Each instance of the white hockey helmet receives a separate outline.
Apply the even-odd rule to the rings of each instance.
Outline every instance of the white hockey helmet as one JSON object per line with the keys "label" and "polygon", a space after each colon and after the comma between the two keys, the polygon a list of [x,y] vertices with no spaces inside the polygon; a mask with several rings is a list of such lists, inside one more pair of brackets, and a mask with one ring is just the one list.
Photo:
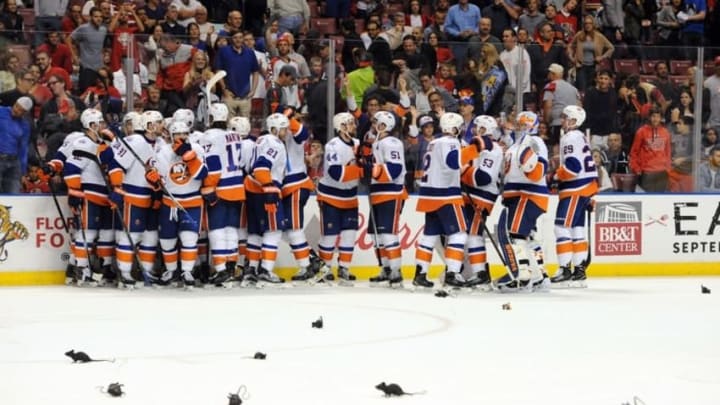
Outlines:
{"label": "white hockey helmet", "polygon": [[376,125],[380,125],[381,124],[385,126],[383,131],[387,132],[391,132],[394,128],[396,124],[395,118],[393,114],[387,111],[379,111],[374,114],[373,118],[372,118]]}
{"label": "white hockey helmet", "polygon": [[228,124],[229,130],[237,133],[243,137],[247,136],[251,130],[251,125],[249,119],[245,117],[238,116],[231,118]]}
{"label": "white hockey helmet", "polygon": [[519,113],[516,119],[517,129],[527,134],[533,135],[538,133],[539,121],[538,116],[534,112],[528,111],[524,111]]}
{"label": "white hockey helmet", "polygon": [[211,122],[226,122],[228,118],[229,112],[228,107],[223,103],[212,103],[208,109],[208,113],[211,119]]}
{"label": "white hockey helmet", "polygon": [[473,121],[476,133],[481,128],[486,131],[481,135],[486,135],[491,137],[492,139],[497,140],[500,135],[496,119],[491,116],[485,115],[478,115]]}
{"label": "white hockey helmet", "polygon": [[183,135],[181,134],[189,135],[190,131],[190,129],[186,123],[181,121],[175,121],[170,125],[169,130],[170,134],[173,140],[174,140],[177,135]]}
{"label": "white hockey helmet", "polygon": [[178,109],[173,113],[172,120],[175,121],[181,121],[185,123],[190,128],[194,127],[194,123],[195,117],[193,111],[189,109]]}
{"label": "white hockey helmet", "polygon": [[130,123],[134,132],[139,131],[143,131],[144,129],[142,123],[142,118],[141,114],[133,111],[129,111],[131,112],[126,113],[123,119],[123,124],[127,125],[127,123]]}
{"label": "white hockey helmet", "polygon": [[[164,118],[160,112],[155,110],[147,110],[142,113],[142,126],[145,131],[149,130],[156,131],[160,130],[162,128],[155,128],[155,125],[160,122],[163,122]],[[150,127],[152,124],[153,128]]]}
{"label": "white hockey helmet", "polygon": [[[287,117],[283,114],[279,113],[274,113],[266,118],[266,127],[269,132],[275,135],[278,135],[280,129],[287,128],[289,127],[289,121]],[[273,128],[277,130],[276,132],[273,132]]]}
{"label": "white hockey helmet", "polygon": [[586,118],[586,113],[584,109],[578,106],[571,105],[565,107],[562,112],[562,115],[565,117],[566,121],[575,120],[575,124],[570,126],[575,128],[580,127],[584,122]]}
{"label": "white hockey helmet", "polygon": [[457,136],[460,132],[464,123],[463,117],[459,114],[450,112],[446,112],[440,117],[439,124],[441,130],[443,134],[448,134],[452,135]]}
{"label": "white hockey helmet", "polygon": [[101,112],[97,110],[92,108],[88,108],[81,113],[80,119],[84,129],[89,129],[93,123],[100,124],[104,122],[103,116]]}
{"label": "white hockey helmet", "polygon": [[341,112],[336,114],[333,118],[333,128],[339,133],[347,133],[347,124],[351,123],[355,123],[355,119],[353,115],[347,112]]}

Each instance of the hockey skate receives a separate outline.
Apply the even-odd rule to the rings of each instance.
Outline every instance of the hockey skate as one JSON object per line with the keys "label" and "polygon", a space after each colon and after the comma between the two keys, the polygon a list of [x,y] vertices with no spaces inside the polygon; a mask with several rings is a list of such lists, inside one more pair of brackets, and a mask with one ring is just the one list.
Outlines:
{"label": "hockey skate", "polygon": [[178,278],[175,275],[176,271],[172,271],[166,270],[159,279],[155,280],[153,287],[160,289],[171,286],[173,282]]}
{"label": "hockey skate", "polygon": [[183,271],[181,275],[181,278],[184,285],[184,290],[186,291],[190,291],[194,289],[195,283],[195,279],[190,271]]}
{"label": "hockey skate", "polygon": [[227,288],[231,288],[232,286],[231,275],[230,271],[227,270],[217,271],[210,277],[209,282],[206,286],[222,287]]}
{"label": "hockey skate", "polygon": [[[232,278],[232,282],[237,283],[239,287],[242,283],[243,275],[245,271],[246,266],[245,265],[237,264],[234,262],[228,262],[228,270],[231,270]],[[236,266],[231,269],[229,267],[230,263],[234,264]]]}
{"label": "hockey skate", "polygon": [[506,274],[500,278],[494,281],[495,288],[502,292],[513,292],[528,291],[529,283],[529,277],[521,277],[519,272],[511,272]]}
{"label": "hockey skate", "polygon": [[587,288],[586,278],[587,279],[585,266],[581,265],[575,267],[571,278],[570,285],[573,288]]}
{"label": "hockey skate", "polygon": [[77,287],[97,287],[98,284],[89,268],[85,267],[80,269],[80,276],[77,281]]}
{"label": "hockey skate", "polygon": [[245,288],[252,287],[257,287],[257,279],[256,268],[248,266],[242,274],[241,279],[241,286]]}
{"label": "hockey skate", "polygon": [[314,274],[312,280],[311,278],[310,284],[323,283],[328,283],[335,280],[335,278],[330,267],[325,262],[320,261],[321,265],[318,270],[316,274]]}
{"label": "hockey skate", "polygon": [[129,272],[125,274],[121,273],[118,279],[117,287],[120,289],[132,290],[136,289],[136,280],[134,280]]}
{"label": "hockey skate", "polygon": [[354,281],[356,280],[356,276],[350,273],[349,268],[340,266],[338,269],[338,284],[342,286],[346,286],[351,287],[354,285]]}
{"label": "hockey skate", "polygon": [[66,266],[65,277],[65,285],[71,285],[75,284],[76,280],[77,279],[75,266],[71,265],[73,264],[69,264]]}
{"label": "hockey skate", "polygon": [[489,292],[493,290],[490,276],[488,270],[482,270],[474,274],[466,280],[466,287],[475,290],[485,292]]}
{"label": "hockey skate", "polygon": [[556,289],[565,288],[570,288],[570,283],[572,276],[572,272],[569,265],[567,266],[563,266],[559,267],[555,275],[551,279],[551,287]]}
{"label": "hockey skate", "polygon": [[310,267],[300,267],[297,273],[291,277],[292,283],[301,284],[314,284],[314,274]]}
{"label": "hockey skate", "polygon": [[388,281],[389,283],[389,287],[392,289],[400,289],[404,288],[403,282],[403,278],[400,269],[392,269],[390,272]]}
{"label": "hockey skate", "polygon": [[273,272],[268,270],[261,267],[258,272],[257,280],[257,284],[259,288],[263,288],[268,285],[273,285],[277,286],[281,285],[286,282],[284,279],[279,277]]}
{"label": "hockey skate", "polygon": [[416,270],[414,278],[412,283],[415,289],[432,289],[435,284],[427,279],[427,273],[422,273],[420,266],[416,266]]}
{"label": "hockey skate", "polygon": [[384,286],[389,284],[390,276],[391,271],[389,267],[383,267],[378,275],[369,279],[370,285],[371,287]]}
{"label": "hockey skate", "polygon": [[103,287],[107,286],[112,287],[116,287],[117,283],[117,276],[111,265],[104,265],[101,270],[103,275],[98,283],[98,285]]}

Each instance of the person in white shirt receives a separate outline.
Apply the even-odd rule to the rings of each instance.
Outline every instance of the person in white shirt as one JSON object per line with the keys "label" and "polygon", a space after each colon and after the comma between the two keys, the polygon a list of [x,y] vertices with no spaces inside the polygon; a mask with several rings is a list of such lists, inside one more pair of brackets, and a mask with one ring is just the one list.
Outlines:
{"label": "person in white shirt", "polygon": [[500,54],[500,59],[508,75],[508,83],[518,92],[525,94],[531,91],[530,77],[531,69],[531,64],[529,55],[524,48],[517,46],[517,33],[512,29],[504,29],[502,38],[504,49]]}
{"label": "person in white shirt", "polygon": [[195,17],[196,13],[203,7],[199,1],[195,0],[173,0],[171,4],[177,8],[178,12],[178,24],[182,25],[183,27],[187,27],[191,22],[196,22]]}

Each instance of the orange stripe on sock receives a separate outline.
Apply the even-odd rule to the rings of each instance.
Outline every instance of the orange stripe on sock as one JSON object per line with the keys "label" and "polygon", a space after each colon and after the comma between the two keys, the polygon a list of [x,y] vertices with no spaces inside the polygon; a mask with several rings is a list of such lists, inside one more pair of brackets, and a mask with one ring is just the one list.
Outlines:
{"label": "orange stripe on sock", "polygon": [[579,252],[584,252],[588,250],[588,243],[585,241],[581,241],[577,242],[572,243],[572,252],[578,253]]}
{"label": "orange stripe on sock", "polygon": [[417,248],[415,253],[415,257],[416,261],[430,263],[432,260],[432,251],[427,251],[423,249],[419,248]]}
{"label": "orange stripe on sock", "polygon": [[568,241],[564,242],[562,242],[557,244],[556,248],[556,252],[558,255],[566,253],[572,253],[574,249],[572,242]]}
{"label": "orange stripe on sock", "polygon": [[456,260],[461,261],[463,261],[464,256],[464,252],[461,250],[456,249],[449,247],[445,249],[445,255],[446,259]]}
{"label": "orange stripe on sock", "polygon": [[469,260],[470,264],[481,264],[486,262],[487,260],[487,256],[485,252],[481,252],[483,253],[473,253],[469,255]]}
{"label": "orange stripe on sock", "polygon": [[352,260],[353,254],[351,253],[341,252],[339,255],[338,261],[341,262],[350,263]]}

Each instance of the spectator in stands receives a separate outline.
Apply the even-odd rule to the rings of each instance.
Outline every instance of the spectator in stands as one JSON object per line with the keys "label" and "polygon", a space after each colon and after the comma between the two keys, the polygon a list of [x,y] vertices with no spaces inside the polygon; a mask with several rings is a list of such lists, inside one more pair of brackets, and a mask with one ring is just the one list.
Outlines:
{"label": "spectator in stands", "polygon": [[[76,28],[85,23],[81,13],[82,7],[80,4],[71,4],[68,10],[67,14],[64,15],[61,21],[61,31],[63,34],[63,40],[75,30]],[[58,32],[56,31],[50,31],[53,32]],[[37,18],[36,21],[37,24]]]}
{"label": "spectator in stands", "polygon": [[[138,72],[134,72],[133,75],[132,92],[136,98],[142,96],[144,87],[148,86],[148,71],[144,64],[139,64]],[[120,69],[112,73],[112,82],[115,88],[118,90],[119,94],[123,101],[126,101],[127,85],[127,78],[124,70]]]}
{"label": "spectator in stands", "polygon": [[427,66],[430,70],[434,71],[438,68],[438,64],[437,55],[435,49],[428,42],[424,40],[423,32],[422,28],[418,27],[412,27],[411,34],[415,40],[415,43],[418,51],[421,55]]}
{"label": "spectator in stands", "polygon": [[[677,17],[681,10],[683,4],[683,0],[671,0],[669,3],[664,5],[656,15],[656,23],[658,27],[657,32],[658,37],[661,44],[668,47],[668,51],[672,53],[671,47],[678,46],[680,43],[680,33],[681,25]],[[675,56],[674,52],[669,55],[671,58]]]}
{"label": "spectator in stands", "polygon": [[207,50],[212,49],[216,39],[217,39],[217,35],[214,24],[208,21],[208,11],[205,6],[201,6],[197,11],[195,17],[195,22],[199,29],[199,37],[203,39],[207,43],[208,47]]}
{"label": "spectator in stands", "polygon": [[434,78],[435,83],[438,87],[442,87],[449,93],[454,91],[455,87],[455,83],[452,77],[452,71],[453,67],[449,64],[441,64]]}
{"label": "spectator in stands", "polygon": [[693,161],[693,153],[694,143],[692,137],[694,121],[693,117],[689,116],[672,116],[675,120],[669,127],[671,134],[671,154],[672,158],[671,165],[668,175],[668,191],[673,192],[681,192],[685,193],[692,192],[694,188],[692,175]]}
{"label": "spectator in stands", "polygon": [[358,68],[348,73],[347,77],[348,81],[347,86],[343,86],[341,96],[347,100],[348,107],[352,112],[351,104],[362,107],[366,101],[362,98],[365,92],[375,81],[375,71],[373,65],[373,55],[363,49],[358,49],[354,55],[355,62]]}
{"label": "spectator in stands", "polygon": [[681,12],[677,16],[681,26],[681,42],[683,46],[684,59],[695,60],[697,54],[696,47],[704,44],[704,25],[707,11],[706,0],[684,0]]}
{"label": "spectator in stands", "polygon": [[[112,46],[110,68],[111,71],[115,71],[121,68],[123,60],[130,55],[130,47],[132,47],[132,52],[136,64],[140,62],[140,56],[138,42],[136,35],[141,34],[145,31],[145,27],[136,12],[134,3],[123,3],[119,8],[118,12],[114,14],[109,25],[108,30],[112,35]],[[132,26],[130,23],[131,19],[133,22]]]}
{"label": "spectator in stands", "polygon": [[562,111],[566,106],[573,105],[580,105],[580,97],[577,89],[569,83],[563,79],[564,72],[564,68],[557,64],[551,64],[548,70],[549,83],[545,87],[543,91],[543,116],[545,121],[550,127],[550,139],[549,146],[559,143],[559,139],[561,126],[561,115]]}
{"label": "spectator in stands", "polygon": [[538,135],[546,144],[549,142],[550,136],[549,128],[548,124],[544,121],[540,121],[539,125],[538,126]]}
{"label": "spectator in stands", "polygon": [[714,59],[714,74],[706,79],[704,82],[704,87],[709,93],[710,114],[706,126],[709,128],[713,128],[717,131],[720,130],[720,55]]}
{"label": "spectator in stands", "polygon": [[425,37],[429,37],[430,34],[433,33],[437,34],[439,41],[443,42],[447,42],[447,37],[445,33],[444,27],[447,14],[448,10],[439,8],[436,7],[433,14],[431,24],[424,29],[424,33]]}
{"label": "spectator in stands", "polygon": [[445,64],[452,63],[454,59],[452,52],[447,46],[446,44],[440,42],[439,35],[435,32],[431,32],[428,37],[428,45],[434,50],[436,58],[435,58],[438,64]]}
{"label": "spectator in stands", "polygon": [[[112,20],[112,16],[117,12],[115,5],[108,0],[102,0],[97,3],[97,7],[102,11],[102,17],[103,25],[108,26]],[[90,1],[87,2],[90,3]]]}
{"label": "spectator in stands", "polygon": [[96,84],[87,88],[85,92],[80,96],[84,103],[89,107],[104,111],[104,108],[100,105],[105,105],[111,98],[120,100],[122,96],[118,89],[113,84],[113,76],[111,71],[107,68],[104,67],[98,70],[98,78]]}
{"label": "spectator in stands", "polygon": [[605,155],[604,151],[598,148],[592,148],[592,156],[595,166],[597,170],[598,180],[598,192],[604,192],[613,191],[613,185],[607,170],[605,166],[606,166]]}
{"label": "spectator in stands", "polygon": [[623,82],[618,90],[619,106],[621,123],[620,124],[623,134],[627,139],[626,143],[632,144],[633,140],[632,136],[637,132],[639,127],[649,118],[650,112],[653,109],[653,105],[644,89],[640,85],[638,75],[631,75]]}
{"label": "spectator in stands", "polygon": [[[316,186],[323,173],[323,164],[324,156],[323,143],[318,139],[313,139],[310,143],[310,152],[305,154],[305,161],[308,170],[307,173],[310,178]],[[320,135],[324,137],[324,134]]]}
{"label": "spectator in stands", "polygon": [[161,97],[161,90],[155,85],[150,85],[147,89],[147,99],[144,104],[144,111],[153,110],[158,111],[166,117],[171,115],[168,110],[168,104],[167,100]]}
{"label": "spectator in stands", "polygon": [[594,147],[601,147],[607,150],[607,138],[610,133],[617,132],[617,117],[618,113],[617,100],[617,94],[615,90],[611,85],[612,80],[610,72],[606,70],[600,70],[596,75],[595,86],[588,89],[583,100],[583,106],[587,112],[586,128],[590,129],[591,137],[591,145]]}
{"label": "spectator in stands", "polygon": [[392,55],[389,43],[385,36],[381,35],[379,23],[372,21],[366,25],[367,33],[371,42],[367,49],[367,50],[372,56],[373,63],[375,68],[383,66],[388,68],[392,66]]}
{"label": "spectator in stands", "polygon": [[718,175],[720,171],[720,146],[715,144],[709,151],[708,160],[700,164],[698,172],[698,179],[699,189],[696,191],[710,193],[716,193],[720,191],[720,176]]}
{"label": "spectator in stands", "polygon": [[494,45],[485,42],[481,51],[481,59],[477,70],[480,78],[479,89],[479,93],[474,86],[470,87],[473,91],[478,99],[481,109],[476,107],[478,113],[494,116],[499,115],[504,109],[503,102],[503,98],[505,94],[505,89],[508,83],[507,74],[505,70]]}
{"label": "spectator in stands", "polygon": [[634,138],[629,157],[629,163],[631,171],[639,176],[639,186],[646,192],[666,192],[668,187],[668,174],[671,163],[671,136],[667,128],[662,125],[662,112],[658,109],[652,109],[649,122],[638,129]]}
{"label": "spectator in stands", "polygon": [[716,145],[720,145],[720,138],[718,135],[718,131],[712,128],[706,130],[702,140],[702,159],[706,161],[709,157],[712,148],[716,146]]}
{"label": "spectator in stands", "polygon": [[424,14],[419,0],[411,0],[408,5],[405,15],[405,26],[423,29],[430,24],[430,16]]}
{"label": "spectator in stands", "polygon": [[[266,11],[269,10],[268,4],[268,0],[245,0],[242,4],[244,7],[245,15],[247,23],[245,28],[253,33],[253,36],[257,38],[263,37],[264,33],[264,29],[268,19],[266,17]],[[213,8],[215,8],[215,4],[213,4]]]}
{"label": "spectator in stands", "polygon": [[20,181],[22,173],[26,173],[27,169],[28,150],[30,137],[30,126],[25,117],[27,113],[32,111],[33,103],[29,97],[21,97],[10,107],[0,106],[0,193],[18,194],[20,190]]}
{"label": "spectator in stands", "polygon": [[558,13],[558,8],[553,4],[546,4],[545,10],[544,12],[546,16],[547,21],[552,24],[553,33],[555,40],[563,43],[564,44],[566,43],[565,36],[565,32],[562,26],[556,22],[556,18]]}
{"label": "spectator in stands", "polygon": [[41,141],[45,142],[47,146],[47,152],[45,156],[51,159],[55,156],[56,151],[60,148],[68,134],[75,131],[82,131],[83,128],[79,118],[82,111],[77,108],[85,108],[85,104],[76,105],[77,99],[71,98],[64,98],[60,100],[56,110],[52,113],[45,115],[43,120],[39,121],[40,126],[37,131]]}
{"label": "spectator in stands", "polygon": [[626,1],[624,0],[602,0],[602,9],[603,11],[600,17],[600,25],[603,35],[609,40],[614,43],[622,41],[625,28],[624,23],[624,15],[623,6]]}
{"label": "spectator in stands", "polygon": [[554,17],[554,22],[561,28],[564,42],[570,43],[575,36],[578,29],[578,18],[576,12],[577,4],[577,0],[564,0],[562,6]]}
{"label": "spectator in stands", "polygon": [[297,81],[293,84],[281,88],[288,106],[299,109],[302,102],[302,96],[300,93],[300,89],[305,86],[310,75],[310,71],[305,58],[293,50],[294,39],[293,35],[288,32],[280,36],[277,43],[278,47],[278,56],[272,59],[271,64],[272,76],[277,77],[281,68],[288,64],[294,66],[297,72]]}
{"label": "spectator in stands", "polygon": [[362,49],[363,45],[359,35],[355,29],[355,20],[350,18],[342,21],[340,25],[340,32],[344,39],[341,52],[342,54],[342,62],[345,72],[351,72],[357,68],[353,55],[356,49]]}
{"label": "spectator in stands", "polygon": [[82,112],[86,107],[83,101],[79,98],[71,94],[67,91],[65,86],[64,77],[60,75],[51,75],[48,80],[47,85],[52,94],[52,98],[43,104],[39,119],[40,122],[46,121],[45,120],[49,114],[58,114],[59,107],[62,101],[67,99],[71,99],[76,107]]}
{"label": "spectator in stands", "polygon": [[166,12],[164,17],[164,21],[161,25],[163,33],[172,35],[176,38],[182,38],[186,32],[186,28],[178,22],[178,9],[175,4],[171,4],[168,8]]}
{"label": "spectator in stands", "polygon": [[403,13],[399,12],[392,16],[393,23],[391,28],[383,32],[384,35],[388,42],[391,51],[396,52],[403,44],[404,39],[407,35],[411,35],[411,28],[405,26],[405,17]]}
{"label": "spectator in stands", "polygon": [[473,59],[477,60],[481,57],[480,53],[484,44],[489,43],[495,46],[498,53],[502,52],[503,48],[502,41],[492,34],[492,30],[493,24],[491,19],[486,17],[480,18],[479,27],[479,34],[471,37],[469,41],[467,52],[467,57]]}
{"label": "spectator in stands", "polygon": [[662,61],[655,64],[655,76],[652,81],[652,82],[662,94],[665,100],[676,100],[678,97],[678,86],[670,79],[668,66],[666,62]]}
{"label": "spectator in stands", "polygon": [[49,193],[51,192],[49,184],[49,176],[44,173],[40,167],[37,161],[30,164],[26,175],[23,176],[21,181],[22,185],[21,192],[30,194],[45,193]]}
{"label": "spectator in stands", "polygon": [[408,69],[412,70],[417,69],[422,69],[428,71],[435,71],[435,65],[431,67],[427,59],[423,57],[418,50],[415,39],[412,35],[406,35],[403,41],[402,49],[401,47],[394,54],[392,63],[399,72],[404,72]]}
{"label": "spectator in stands", "polygon": [[493,21],[493,28],[491,34],[497,37],[502,37],[504,30],[515,26],[522,8],[513,2],[505,0],[494,0],[490,4],[484,7],[481,12],[482,16]]}
{"label": "spectator in stands", "polygon": [[276,16],[278,18],[280,33],[290,32],[296,35],[301,31],[306,31],[309,29],[310,17],[310,11],[306,0],[268,0],[268,8],[272,16]]}
{"label": "spectator in stands", "polygon": [[516,93],[522,93],[524,101],[527,101],[531,88],[530,78],[531,74],[531,61],[528,52],[522,47],[517,46],[517,34],[513,29],[508,28],[502,31],[502,37],[504,50],[500,54],[500,59],[508,76],[508,84],[514,89]]}
{"label": "spectator in stands", "polygon": [[527,30],[523,28],[519,28],[517,31],[517,44],[525,49],[527,49],[528,44],[529,46],[533,41]]}
{"label": "spectator in stands", "polygon": [[148,74],[148,76],[150,83],[155,83],[159,66],[158,53],[158,44],[163,34],[162,25],[156,25],[153,30],[152,33],[144,44],[146,55]]}
{"label": "spectator in stands", "polygon": [[195,16],[198,10],[203,7],[201,3],[196,0],[173,0],[171,4],[177,7],[178,13],[178,23],[186,28],[191,23],[195,22]]}
{"label": "spectator in stands", "polygon": [[548,82],[548,69],[551,64],[556,64],[562,66],[566,65],[565,49],[562,42],[556,41],[551,23],[547,22],[542,22],[538,28],[538,34],[536,38],[536,42],[526,47],[533,67],[531,70],[532,92],[536,93],[543,89]]}
{"label": "spectator in stands", "polygon": [[260,81],[259,66],[254,51],[244,46],[243,40],[245,35],[239,30],[231,38],[231,46],[222,47],[216,56],[215,65],[216,70],[225,70],[228,75],[222,80],[223,100],[227,105],[230,113],[229,119],[236,116],[250,117],[252,98]]}
{"label": "spectator in stands", "polygon": [[10,54],[5,54],[3,62],[0,68],[0,93],[6,92],[11,90],[15,88],[16,82],[15,76],[20,67],[19,59],[16,55]]}
{"label": "spectator in stands", "polygon": [[620,173],[622,174],[629,173],[629,158],[626,149],[623,145],[623,138],[620,133],[611,133],[608,137],[607,144],[608,148],[606,154],[608,174],[611,175],[615,173]]}
{"label": "spectator in stands", "polygon": [[280,68],[269,87],[266,96],[266,101],[265,114],[266,116],[276,112],[284,112],[287,107],[295,108],[288,99],[288,93],[282,89],[296,85],[298,78],[297,70],[293,64],[286,64]]}
{"label": "spectator in stands", "polygon": [[102,55],[104,42],[107,35],[107,28],[102,22],[102,12],[97,8],[93,8],[90,12],[91,18],[90,22],[80,25],[68,38],[68,45],[72,51],[76,45],[79,52],[79,57],[73,50],[73,60],[79,60],[80,68],[78,83],[78,89],[81,93],[89,86],[95,84],[97,77],[97,70],[103,66],[102,61]]}
{"label": "spectator in stands", "polygon": [[694,117],[694,99],[687,88],[683,88],[679,93],[679,97],[675,99],[667,110],[666,118],[666,122],[677,123],[681,118],[686,116],[690,117]]}
{"label": "spectator in stands", "polygon": [[70,74],[62,68],[53,66],[51,62],[51,59],[48,53],[44,51],[36,52],[36,63],[40,69],[41,76],[38,82],[40,84],[45,84],[49,81],[51,76],[56,75],[62,76],[68,91],[72,89],[72,84]]}
{"label": "spectator in stands", "polygon": [[38,52],[46,52],[50,57],[52,66],[55,67],[64,69],[69,75],[73,73],[73,68],[72,53],[70,49],[66,44],[61,42],[60,32],[51,32],[47,34],[47,40],[36,49],[36,57]]}
{"label": "spectator in stands", "polygon": [[381,95],[377,93],[369,95],[364,101],[365,103],[363,106],[362,110],[349,108],[351,113],[355,116],[358,122],[357,131],[358,137],[362,141],[367,133],[371,130],[371,120],[375,113],[384,108],[385,101]]}
{"label": "spectator in stands", "polygon": [[[184,108],[186,102],[182,99],[183,91],[183,83],[185,75],[190,68],[193,55],[198,51],[189,45],[180,43],[180,41],[171,34],[163,34],[160,41],[160,48],[158,72],[156,80],[156,86],[162,90],[163,98],[167,99],[168,107],[168,114],[172,114],[177,109]],[[227,69],[229,77],[234,74],[231,70]],[[240,43],[242,39],[242,35],[240,33]]]}
{"label": "spectator in stands", "polygon": [[17,1],[15,0],[5,0],[4,6],[0,15],[0,19],[5,27],[5,29],[0,35],[5,37],[16,43],[24,43],[24,21],[22,15],[19,15]]}
{"label": "spectator in stands", "polygon": [[469,0],[459,0],[458,3],[450,7],[445,22],[444,30],[450,43],[450,47],[456,59],[456,65],[459,70],[463,66],[468,52],[468,40],[479,33],[479,21],[481,17],[480,9],[474,4],[469,4]]}
{"label": "spectator in stands", "polygon": [[419,73],[420,88],[415,93],[414,103],[412,103],[416,108],[419,114],[426,114],[431,111],[432,107],[431,95],[436,94],[443,99],[443,105],[450,103],[453,98],[451,94],[444,88],[433,83],[432,75],[427,71],[423,71]]}
{"label": "spectator in stands", "polygon": [[14,74],[14,85],[12,89],[0,93],[0,106],[12,107],[19,98],[25,96],[33,97],[30,96],[30,91],[36,82],[36,78],[30,73],[28,69],[20,68]]}
{"label": "spectator in stands", "polygon": [[185,103],[185,108],[195,111],[195,116],[199,116],[197,110],[200,100],[204,96],[205,88],[205,84],[213,77],[213,72],[210,67],[208,55],[202,51],[198,51],[193,55],[191,67],[185,75],[183,83],[183,92]]}
{"label": "spectator in stands", "polygon": [[33,45],[38,46],[44,41],[46,32],[61,31],[61,22],[62,18],[65,14],[69,2],[64,0],[59,1],[55,0],[34,0],[33,2],[35,14],[35,33]]}
{"label": "spectator in stands", "polygon": [[202,51],[206,53],[212,48],[210,40],[212,34],[208,34],[202,38],[200,29],[197,23],[193,22],[187,26],[187,44],[191,45],[195,49]]}
{"label": "spectator in stands", "polygon": [[164,2],[157,0],[147,0],[143,9],[145,13],[145,17],[142,20],[147,32],[152,33],[155,27],[164,24],[165,16],[167,12]]}
{"label": "spectator in stands", "polygon": [[[615,49],[611,42],[595,28],[595,19],[591,16],[585,16],[583,19],[583,30],[577,33],[568,46],[568,56],[570,60],[574,65],[576,69],[576,86],[580,92],[584,92],[591,82],[595,75],[596,67],[606,61],[609,61]],[[566,4],[572,4],[576,0],[567,0]]]}
{"label": "spectator in stands", "polygon": [[538,31],[538,27],[544,22],[547,21],[545,15],[539,11],[539,0],[527,0],[527,7],[518,18],[518,27],[526,29],[530,35],[530,36],[535,37]]}
{"label": "spectator in stands", "polygon": [[233,36],[233,34],[242,30],[243,20],[242,13],[237,10],[233,10],[227,15],[227,19],[222,29],[218,32],[218,37],[224,37],[229,38]]}
{"label": "spectator in stands", "polygon": [[259,83],[256,87],[256,91],[253,95],[253,99],[264,99],[266,92],[265,83],[264,81],[268,74],[269,64],[265,53],[256,50],[254,34],[251,31],[247,30],[243,32],[244,46],[248,49],[253,50],[259,66]]}
{"label": "spectator in stands", "polygon": [[629,0],[624,2],[623,8],[625,13],[624,22],[625,29],[623,33],[623,37],[624,41],[629,47],[630,54],[641,59],[644,59],[644,53],[642,49],[642,44],[641,40],[643,31],[643,21],[645,20],[649,21],[646,15],[643,0]]}

